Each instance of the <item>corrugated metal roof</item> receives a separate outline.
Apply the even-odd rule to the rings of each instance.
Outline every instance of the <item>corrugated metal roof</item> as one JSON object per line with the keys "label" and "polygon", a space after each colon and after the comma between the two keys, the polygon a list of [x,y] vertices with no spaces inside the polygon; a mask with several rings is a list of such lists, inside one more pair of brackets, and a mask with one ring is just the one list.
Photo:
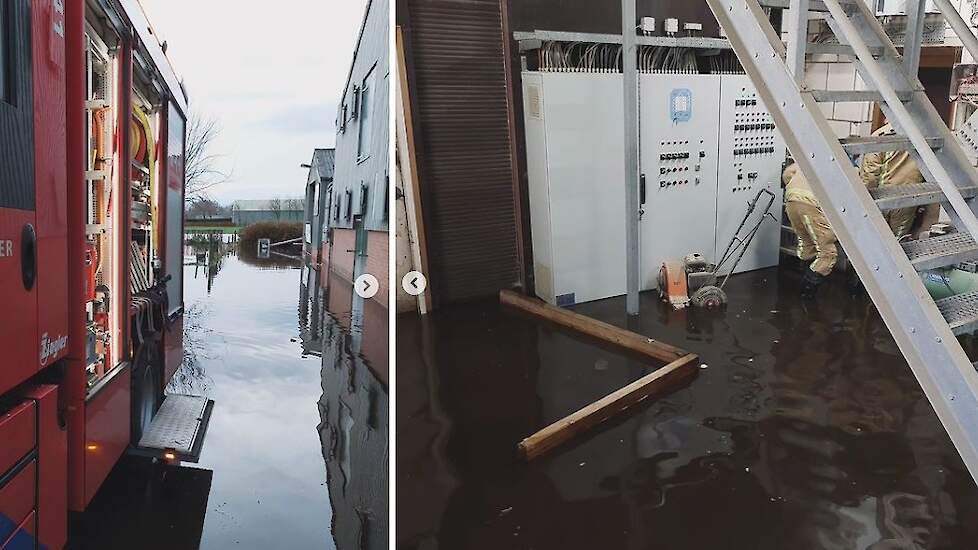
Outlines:
{"label": "corrugated metal roof", "polygon": [[335,149],[315,149],[311,163],[312,169],[316,170],[321,179],[333,178],[335,170]]}
{"label": "corrugated metal roof", "polygon": [[[245,211],[267,211],[271,210],[290,211],[304,211],[305,199],[301,198],[284,198],[280,199],[260,200],[237,200],[232,203],[232,210]],[[275,200],[280,201],[280,208],[271,208],[272,205]]]}

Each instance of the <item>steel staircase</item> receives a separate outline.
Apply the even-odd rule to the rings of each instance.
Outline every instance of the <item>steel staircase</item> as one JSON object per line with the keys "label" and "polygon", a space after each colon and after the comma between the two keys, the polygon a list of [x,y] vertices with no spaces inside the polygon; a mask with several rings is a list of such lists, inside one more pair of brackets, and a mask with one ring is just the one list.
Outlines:
{"label": "steel staircase", "polygon": [[[925,289],[918,272],[978,259],[978,203],[978,174],[931,103],[917,77],[924,21],[924,0],[907,0],[908,24],[903,56],[898,52],[872,11],[860,0],[718,0],[707,0],[793,155],[809,179],[814,192],[848,256],[972,476],[978,481],[978,373],[955,336],[978,329],[978,291],[934,302]],[[825,118],[819,102],[877,101],[898,135],[839,140]],[[926,183],[866,189],[847,153],[908,150],[925,177]],[[941,203],[960,232],[915,242],[898,243],[884,219],[881,210]],[[833,53],[851,56],[866,87],[862,91],[812,90],[805,86],[805,62],[807,53]],[[973,56],[978,59],[978,41],[948,0],[933,0]],[[824,19],[838,39],[839,44],[808,44],[809,20]],[[786,47],[772,26],[764,8],[791,8],[782,14],[788,38]]]}

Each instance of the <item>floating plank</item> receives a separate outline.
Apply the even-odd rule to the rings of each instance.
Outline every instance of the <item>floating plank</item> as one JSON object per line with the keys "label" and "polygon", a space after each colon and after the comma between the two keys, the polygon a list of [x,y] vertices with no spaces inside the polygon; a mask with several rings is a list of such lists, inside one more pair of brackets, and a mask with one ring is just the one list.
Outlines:
{"label": "floating plank", "polygon": [[521,454],[528,460],[534,459],[583,432],[601,423],[624,410],[642,401],[651,395],[673,387],[695,376],[698,371],[696,363],[698,357],[694,354],[688,354],[659,369],[554,423],[521,441],[519,447]]}
{"label": "floating plank", "polygon": [[607,323],[548,304],[540,300],[526,296],[510,290],[501,290],[500,295],[500,303],[511,306],[556,324],[629,350],[665,362],[671,362],[688,355],[686,351]]}

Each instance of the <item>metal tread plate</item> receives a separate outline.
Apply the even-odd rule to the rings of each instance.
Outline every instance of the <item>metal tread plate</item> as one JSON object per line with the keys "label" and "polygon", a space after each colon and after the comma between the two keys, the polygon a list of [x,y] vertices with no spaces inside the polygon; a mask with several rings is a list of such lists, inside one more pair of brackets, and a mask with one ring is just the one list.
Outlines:
{"label": "metal tread plate", "polygon": [[[863,154],[879,152],[900,151],[910,151],[914,148],[908,137],[893,135],[891,136],[857,137],[850,137],[839,140],[848,154]],[[936,149],[943,146],[943,138],[939,137],[928,138],[928,142],[931,147]]]}
{"label": "metal tread plate", "polygon": [[958,232],[940,236],[906,242],[901,245],[911,262],[918,271],[948,266],[978,258],[978,245],[969,233]]}
{"label": "metal tread plate", "polygon": [[[931,183],[918,183],[920,184],[878,186],[869,190],[871,195],[881,210],[886,210],[940,203],[946,199],[939,185]],[[965,199],[973,198],[978,192],[978,188],[972,187],[960,187],[959,190]]]}
{"label": "metal tread plate", "polygon": [[[821,103],[832,102],[880,102],[884,101],[882,94],[878,91],[874,90],[807,90],[816,101]],[[901,91],[896,91],[897,95],[901,101],[909,101],[912,97],[911,92]]]}
{"label": "metal tread plate", "polygon": [[190,456],[194,454],[198,442],[206,428],[206,421],[213,403],[205,397],[176,394],[171,394],[166,396],[162,405],[153,420],[140,439],[138,446],[143,449],[171,450],[182,456]]}
{"label": "metal tread plate", "polygon": [[[759,0],[759,5],[769,8],[778,9],[790,9],[790,0]],[[828,10],[820,0],[813,0],[809,2],[808,11],[814,11],[823,12]],[[853,3],[853,0],[841,0],[840,3],[844,6]]]}
{"label": "metal tread plate", "polygon": [[978,292],[969,292],[938,300],[936,304],[938,308],[948,323],[953,333],[958,335],[971,332],[978,328]]}

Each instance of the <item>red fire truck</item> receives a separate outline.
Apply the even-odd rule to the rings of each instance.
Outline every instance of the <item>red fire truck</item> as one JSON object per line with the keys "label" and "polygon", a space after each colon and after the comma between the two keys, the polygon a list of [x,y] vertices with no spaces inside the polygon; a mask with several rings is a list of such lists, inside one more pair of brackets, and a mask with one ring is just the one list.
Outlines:
{"label": "red fire truck", "polygon": [[202,397],[163,394],[166,385],[182,362],[182,320],[183,206],[187,101],[180,83],[137,0],[1,0],[0,5],[0,304],[0,506],[0,550],[31,548],[61,549],[66,545],[68,512],[84,510],[123,453],[140,453],[169,461],[196,460],[213,403]]}

